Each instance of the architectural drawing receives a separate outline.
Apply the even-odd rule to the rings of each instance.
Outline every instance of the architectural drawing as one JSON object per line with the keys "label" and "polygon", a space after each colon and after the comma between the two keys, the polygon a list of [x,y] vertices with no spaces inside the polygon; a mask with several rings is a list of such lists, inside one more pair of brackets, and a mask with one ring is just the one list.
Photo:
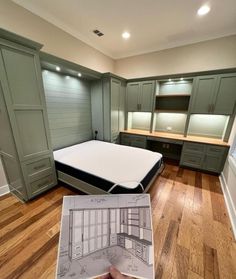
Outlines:
{"label": "architectural drawing", "polygon": [[148,194],[132,194],[128,195],[70,196],[64,198],[63,205],[61,229],[57,268],[57,278],[92,278],[107,273],[109,266],[113,265],[123,273],[138,278],[154,278],[153,261],[153,245],[152,226],[150,208],[150,199]]}

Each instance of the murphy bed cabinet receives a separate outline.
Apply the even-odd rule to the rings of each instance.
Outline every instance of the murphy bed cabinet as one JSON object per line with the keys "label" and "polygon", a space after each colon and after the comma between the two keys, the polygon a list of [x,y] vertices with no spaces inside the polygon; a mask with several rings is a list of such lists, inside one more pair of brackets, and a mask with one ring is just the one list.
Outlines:
{"label": "murphy bed cabinet", "polygon": [[155,85],[155,81],[143,81],[139,82],[133,82],[127,83],[127,111],[132,112],[138,112],[136,111],[143,112],[152,112],[154,103]]}
{"label": "murphy bed cabinet", "polygon": [[42,81],[39,57],[38,53],[41,45],[0,29],[0,122],[1,126],[0,149],[1,158],[8,183],[11,192],[24,201],[28,200],[48,189],[57,183],[48,126],[44,93]]}
{"label": "murphy bed cabinet", "polygon": [[223,74],[208,76],[200,76],[196,78],[194,86],[191,113],[215,114],[219,114],[230,115],[233,113],[235,105],[236,99],[236,72],[231,74]]}
{"label": "murphy bed cabinet", "polygon": [[125,120],[125,91],[126,85],[125,81],[112,76],[106,73],[103,78],[98,81],[94,81],[92,85],[91,95],[92,113],[92,123],[93,133],[98,132],[97,139],[115,143],[119,142],[119,134],[121,130],[124,130]]}

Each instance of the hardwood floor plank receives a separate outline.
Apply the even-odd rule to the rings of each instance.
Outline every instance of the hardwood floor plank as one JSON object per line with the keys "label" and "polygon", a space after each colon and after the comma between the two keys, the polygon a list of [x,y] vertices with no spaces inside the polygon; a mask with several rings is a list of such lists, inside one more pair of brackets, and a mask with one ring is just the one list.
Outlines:
{"label": "hardwood floor plank", "polygon": [[219,268],[220,278],[224,278],[231,279],[236,278],[233,275],[234,268],[233,267],[236,263],[236,259],[232,259],[231,256],[232,256],[230,252],[231,251],[232,243],[234,240],[232,234],[225,225],[220,222],[216,221],[214,221],[214,233],[216,236],[216,246],[218,258],[218,262]]}
{"label": "hardwood floor plank", "polygon": [[40,212],[28,219],[24,222],[20,224],[12,230],[8,232],[1,236],[0,240],[0,244],[7,241],[13,237],[16,233],[19,233],[24,230],[31,225],[39,220],[46,215],[55,208],[62,204],[62,199],[59,199],[58,201],[51,205],[51,206],[46,208]]}
{"label": "hardwood floor plank", "polygon": [[[60,209],[62,208],[57,208],[43,218],[38,221],[40,222],[35,223],[31,230],[29,227],[26,232],[22,232],[21,234],[17,234],[7,243],[5,243],[5,247],[1,247],[2,252],[0,256],[0,268],[9,261],[22,250],[22,247],[26,247],[32,243],[32,242],[43,234],[48,233],[48,230],[52,228],[55,225],[59,225],[61,211]],[[51,237],[55,234],[51,233],[52,234],[47,236]]]}
{"label": "hardwood floor plank", "polygon": [[195,214],[203,215],[202,214],[202,209],[201,211],[202,201],[202,176],[200,172],[196,172],[195,176],[195,180],[194,197],[193,210]]}
{"label": "hardwood floor plank", "polygon": [[[2,279],[13,279],[18,278],[30,267],[36,262],[46,253],[55,246],[57,245],[59,238],[59,232],[56,234],[46,242],[40,245],[40,248],[33,250],[34,252],[29,253],[30,256],[28,257],[14,268],[9,270],[9,268],[6,270],[3,269],[3,274],[4,274]],[[15,266],[16,260],[14,260],[14,266]],[[19,258],[21,253],[19,254],[18,255]],[[31,247],[30,247],[31,249],[33,248]],[[13,264],[11,265],[12,267],[13,265]]]}
{"label": "hardwood floor plank", "polygon": [[204,244],[204,278],[214,279],[218,279],[220,278],[219,273],[218,259],[217,254],[217,250],[210,247],[208,245]]}
{"label": "hardwood floor plank", "polygon": [[189,267],[190,270],[199,275],[203,277],[204,275],[203,255],[203,238],[202,225],[202,221],[201,217],[197,214],[193,214],[193,222],[191,232],[190,254]]}
{"label": "hardwood floor plank", "polygon": [[[57,251],[58,247],[59,246],[55,245],[40,257],[40,260],[38,260],[32,265],[22,274],[19,277],[19,279],[24,279],[33,278],[37,279],[42,278],[48,278],[46,279],[52,278],[56,278],[49,274],[49,270],[53,267],[53,272],[56,267],[55,268],[55,263],[57,259]],[[46,272],[45,271],[47,272],[47,276],[45,277],[42,275]]]}
{"label": "hardwood floor plank", "polygon": [[175,251],[176,248],[175,243],[177,239],[178,230],[179,226],[179,223],[171,220],[169,224],[169,225],[165,240],[162,250],[159,262],[156,269],[156,273],[155,278],[170,278],[171,276],[173,266],[172,261],[174,259]]}
{"label": "hardwood floor plank", "polygon": [[172,273],[172,278],[176,278],[187,279],[188,277],[189,256],[189,250],[177,244],[176,247],[174,263],[174,267]]}
{"label": "hardwood floor plank", "polygon": [[7,215],[5,219],[0,222],[0,227],[4,227],[9,224],[10,224],[19,218],[23,216],[24,215],[20,212],[19,212],[15,214],[11,214],[10,216],[10,213],[7,219]]}

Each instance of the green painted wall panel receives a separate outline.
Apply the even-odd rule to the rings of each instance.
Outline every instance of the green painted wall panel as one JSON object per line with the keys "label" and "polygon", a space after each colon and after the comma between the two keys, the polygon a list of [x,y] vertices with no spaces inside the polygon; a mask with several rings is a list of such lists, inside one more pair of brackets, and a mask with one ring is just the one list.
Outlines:
{"label": "green painted wall panel", "polygon": [[52,141],[53,149],[57,149],[92,139],[92,128],[91,105],[91,93],[90,91],[91,87],[89,82],[78,78],[71,77],[67,77],[61,74],[48,71],[43,71],[43,80],[46,98],[47,110],[51,137]]}

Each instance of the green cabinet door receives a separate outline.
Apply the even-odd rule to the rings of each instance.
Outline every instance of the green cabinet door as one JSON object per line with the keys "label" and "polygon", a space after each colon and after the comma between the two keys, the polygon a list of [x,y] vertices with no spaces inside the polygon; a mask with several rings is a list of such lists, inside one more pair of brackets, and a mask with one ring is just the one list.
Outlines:
{"label": "green cabinet door", "polygon": [[139,111],[139,104],[140,86],[140,82],[132,82],[127,84],[127,111],[131,111],[129,112],[135,111]]}
{"label": "green cabinet door", "polygon": [[120,81],[115,79],[111,79],[111,138],[116,137],[118,136],[119,132],[119,100],[121,83]]}
{"label": "green cabinet door", "polygon": [[232,74],[227,74],[219,75],[218,77],[215,97],[213,114],[227,114],[229,115],[233,113],[234,108],[236,100],[236,73]]}
{"label": "green cabinet door", "polygon": [[139,98],[140,106],[140,111],[145,112],[152,112],[154,102],[154,98],[155,82],[153,81],[143,81],[145,82],[141,82],[140,87],[140,100]]}
{"label": "green cabinet door", "polygon": [[217,76],[201,76],[196,78],[196,80],[194,84],[193,95],[193,100],[192,104],[191,113],[205,113],[207,114],[212,112],[214,96],[215,88],[216,86]]}
{"label": "green cabinet door", "polygon": [[220,173],[222,169],[221,166],[222,166],[222,162],[223,158],[220,156],[206,154],[204,160],[203,166],[202,168],[207,171],[215,172],[216,173]]}

